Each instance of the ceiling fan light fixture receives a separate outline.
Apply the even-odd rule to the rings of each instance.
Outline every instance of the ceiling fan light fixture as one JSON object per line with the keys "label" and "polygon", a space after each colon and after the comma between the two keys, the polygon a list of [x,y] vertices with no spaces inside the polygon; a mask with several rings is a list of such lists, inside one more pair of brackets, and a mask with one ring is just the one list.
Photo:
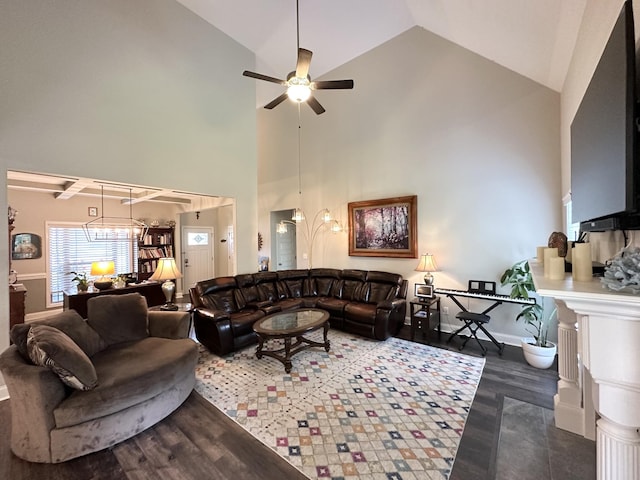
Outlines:
{"label": "ceiling fan light fixture", "polygon": [[311,93],[311,89],[308,84],[290,83],[290,84],[287,90],[287,95],[293,102],[300,103],[305,102],[310,97]]}

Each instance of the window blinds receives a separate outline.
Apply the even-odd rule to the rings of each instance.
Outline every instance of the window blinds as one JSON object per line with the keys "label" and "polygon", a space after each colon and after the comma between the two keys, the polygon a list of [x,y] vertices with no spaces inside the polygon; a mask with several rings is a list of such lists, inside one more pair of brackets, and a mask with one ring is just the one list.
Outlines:
{"label": "window blinds", "polygon": [[92,262],[102,260],[114,260],[116,274],[132,273],[137,262],[137,240],[126,240],[91,242],[87,240],[81,225],[57,224],[47,224],[48,236],[48,288],[50,304],[60,303],[63,299],[63,290],[75,291],[75,284],[72,280],[73,276],[68,273],[72,271],[89,274]]}

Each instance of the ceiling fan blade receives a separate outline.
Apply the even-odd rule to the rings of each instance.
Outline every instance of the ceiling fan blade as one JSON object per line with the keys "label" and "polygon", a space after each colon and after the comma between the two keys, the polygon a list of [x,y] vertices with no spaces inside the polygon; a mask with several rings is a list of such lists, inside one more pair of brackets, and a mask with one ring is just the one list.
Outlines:
{"label": "ceiling fan blade", "polygon": [[354,85],[354,80],[331,80],[329,81],[317,81],[311,82],[311,88],[316,90],[323,89],[353,89]]}
{"label": "ceiling fan blade", "polygon": [[313,95],[311,95],[306,101],[307,104],[312,108],[315,113],[319,115],[325,112],[325,110],[323,107]]}
{"label": "ceiling fan blade", "polygon": [[271,82],[276,83],[281,85],[285,85],[287,83],[283,80],[279,79],[265,75],[246,70],[243,72],[243,76],[245,76],[257,79]]}
{"label": "ceiling fan blade", "polygon": [[297,61],[296,68],[296,77],[301,78],[306,78],[309,70],[312,52],[308,50],[303,48],[299,48]]}
{"label": "ceiling fan blade", "polygon": [[284,101],[287,97],[287,93],[285,92],[264,106],[265,109],[272,109]]}

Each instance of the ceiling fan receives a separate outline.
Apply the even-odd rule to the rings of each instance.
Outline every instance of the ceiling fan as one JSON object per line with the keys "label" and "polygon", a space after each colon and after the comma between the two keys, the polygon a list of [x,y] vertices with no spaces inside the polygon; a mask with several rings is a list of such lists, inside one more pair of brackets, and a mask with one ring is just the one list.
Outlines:
{"label": "ceiling fan", "polygon": [[340,80],[312,81],[308,73],[312,55],[312,51],[299,47],[299,9],[298,0],[296,1],[297,51],[298,53],[295,71],[290,72],[285,80],[245,70],[243,73],[244,76],[279,84],[287,87],[285,92],[264,106],[267,109],[272,109],[281,103],[288,97],[293,101],[299,103],[306,102],[313,110],[318,115],[326,112],[324,108],[312,94],[312,90],[335,89],[351,89],[355,86],[353,80]]}

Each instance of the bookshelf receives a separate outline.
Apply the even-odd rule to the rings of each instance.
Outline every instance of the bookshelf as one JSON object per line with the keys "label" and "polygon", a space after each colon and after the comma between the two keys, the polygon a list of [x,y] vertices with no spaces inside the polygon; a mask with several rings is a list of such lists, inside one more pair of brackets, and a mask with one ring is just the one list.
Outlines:
{"label": "bookshelf", "polygon": [[157,267],[158,259],[165,257],[174,257],[174,227],[150,227],[147,233],[144,237],[139,239],[138,246],[138,282],[148,279],[151,276]]}

